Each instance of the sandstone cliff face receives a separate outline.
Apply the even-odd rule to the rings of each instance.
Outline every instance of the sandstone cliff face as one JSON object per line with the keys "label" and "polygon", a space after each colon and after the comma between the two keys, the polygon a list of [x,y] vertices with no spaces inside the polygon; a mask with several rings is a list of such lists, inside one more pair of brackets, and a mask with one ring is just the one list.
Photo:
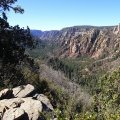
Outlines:
{"label": "sandstone cliff face", "polygon": [[46,31],[39,35],[39,38],[42,40],[44,40],[56,43],[57,44],[60,46],[59,55],[63,57],[75,57],[83,55],[88,55],[94,58],[98,58],[108,56],[108,55],[110,56],[114,54],[119,51],[120,43],[120,37],[119,26],[103,27],[85,26],[77,26],[73,27],[65,28],[59,31]]}

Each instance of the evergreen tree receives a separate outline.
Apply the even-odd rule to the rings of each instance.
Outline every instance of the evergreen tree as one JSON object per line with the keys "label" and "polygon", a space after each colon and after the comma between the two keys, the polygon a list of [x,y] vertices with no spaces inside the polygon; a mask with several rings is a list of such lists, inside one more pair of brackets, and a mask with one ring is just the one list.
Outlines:
{"label": "evergreen tree", "polygon": [[34,42],[31,35],[30,34],[30,30],[27,26],[27,29],[21,28],[18,25],[13,27],[14,26],[10,26],[7,20],[7,17],[5,13],[7,11],[13,10],[16,13],[22,13],[25,11],[19,6],[17,6],[13,7],[13,6],[17,0],[0,0],[0,15],[1,13],[0,20],[0,85],[3,86],[10,84],[11,84],[14,86],[19,84],[23,84],[24,82],[20,79],[24,80],[24,77],[21,71],[22,66],[27,59],[28,56],[25,53],[25,49],[28,48],[33,48],[34,46]]}

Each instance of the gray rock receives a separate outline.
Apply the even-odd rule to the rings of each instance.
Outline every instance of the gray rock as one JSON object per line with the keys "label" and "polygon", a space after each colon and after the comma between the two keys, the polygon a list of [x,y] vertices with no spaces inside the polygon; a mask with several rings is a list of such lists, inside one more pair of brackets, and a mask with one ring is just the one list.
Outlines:
{"label": "gray rock", "polygon": [[[21,111],[18,109],[24,110],[27,115],[29,119],[30,120],[37,120],[39,117],[39,113],[42,112],[42,105],[40,101],[39,100],[35,100],[30,97],[26,98],[16,98],[1,100],[0,103],[1,106],[5,106],[4,107],[0,108],[0,112],[2,112],[1,117],[3,116],[4,119],[3,120],[15,120],[13,119],[12,119],[13,117],[14,116],[20,115],[18,116],[22,115],[22,111]],[[11,111],[11,115],[12,116],[8,117],[8,113],[10,113]],[[18,112],[19,110],[21,114],[18,114]],[[5,112],[3,115],[3,111],[5,110]],[[12,118],[10,119],[6,119],[8,118]],[[7,109],[4,108],[6,107]],[[15,112],[15,115],[14,114]]]}
{"label": "gray rock", "polygon": [[51,106],[50,100],[47,98],[48,97],[42,94],[39,94],[34,96],[38,96],[35,98],[40,101],[49,109],[53,111],[54,110],[52,104]]}
{"label": "gray rock", "polygon": [[25,103],[21,104],[20,108],[24,110],[25,110],[25,111],[27,114],[29,118],[29,120],[38,120],[40,113],[41,111],[42,113],[42,105],[40,101],[31,99],[32,98],[24,98],[24,102]]}
{"label": "gray rock", "polygon": [[0,100],[5,99],[9,99],[9,98],[13,97],[12,91],[13,93],[13,91],[9,89],[5,89],[1,91],[0,92]]}
{"label": "gray rock", "polygon": [[[52,110],[53,112],[53,107],[50,102],[48,98],[45,95],[41,94],[35,94],[34,97],[32,94],[35,92],[35,88],[32,85],[28,84],[29,85],[19,86],[18,87],[11,89],[13,90],[5,89],[0,92],[0,120],[38,120],[40,116],[40,111],[41,113],[44,107],[48,109],[46,110]],[[29,96],[33,96],[33,97],[27,97]]]}
{"label": "gray rock", "polygon": [[26,85],[22,86],[19,86],[15,88],[12,89],[13,91],[14,96],[20,98],[26,97],[30,95],[31,93],[35,91],[35,90],[34,86],[33,86],[29,84],[28,85],[24,86]]}
{"label": "gray rock", "polygon": [[22,98],[13,98],[11,99],[5,99],[0,101],[0,105],[7,107],[8,109],[12,108],[16,108],[20,106],[24,101]]}
{"label": "gray rock", "polygon": [[3,117],[2,120],[21,120],[19,119],[23,120],[21,119],[24,118],[25,112],[23,109],[17,108],[12,108],[10,109],[5,112]]}

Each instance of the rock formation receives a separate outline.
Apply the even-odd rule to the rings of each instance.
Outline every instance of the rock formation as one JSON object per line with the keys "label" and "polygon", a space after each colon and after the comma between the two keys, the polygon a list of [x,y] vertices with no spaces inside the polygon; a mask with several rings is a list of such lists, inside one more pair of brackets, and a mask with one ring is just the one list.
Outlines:
{"label": "rock formation", "polygon": [[[40,113],[44,110],[54,111],[53,107],[50,102],[51,101],[47,98],[48,97],[42,94],[39,94],[35,93],[35,89],[33,85],[27,84],[29,85],[19,86],[10,90],[9,89],[5,89],[0,92],[0,120],[38,120],[40,116]],[[45,109],[46,106],[47,109]],[[33,93],[35,94],[30,94]],[[43,107],[44,105],[45,107]]]}
{"label": "rock formation", "polygon": [[116,26],[107,26],[103,27],[85,26],[77,26],[73,27],[65,28],[59,31],[46,31],[39,34],[39,38],[44,41],[48,41],[58,45],[60,46],[58,52],[59,50],[59,55],[63,57],[75,57],[83,55],[88,55],[94,58],[100,58],[108,55],[109,56],[110,56],[115,53],[116,49],[117,50],[119,51],[120,43],[120,35],[119,33],[120,29],[120,25]]}

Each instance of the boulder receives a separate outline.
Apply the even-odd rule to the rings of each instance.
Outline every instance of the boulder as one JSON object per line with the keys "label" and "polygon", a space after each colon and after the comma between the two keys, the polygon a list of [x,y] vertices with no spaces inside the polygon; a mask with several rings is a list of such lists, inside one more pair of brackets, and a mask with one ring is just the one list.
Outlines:
{"label": "boulder", "polygon": [[2,120],[22,120],[25,116],[25,111],[23,109],[17,108],[12,108],[10,109],[5,112],[3,117]]}
{"label": "boulder", "polygon": [[35,91],[35,90],[34,86],[33,86],[29,84],[28,85],[24,86],[26,85],[19,86],[15,88],[11,89],[13,90],[13,94],[14,96],[19,98],[23,98],[28,96]]}
{"label": "boulder", "polygon": [[40,113],[41,111],[42,113],[42,105],[40,101],[31,99],[32,98],[24,98],[24,102],[25,103],[21,104],[20,108],[24,110],[25,110],[25,111],[27,114],[29,118],[29,120],[38,120]]}
{"label": "boulder", "polygon": [[[0,93],[0,120],[36,120],[40,119],[40,112],[42,112],[42,110],[48,110],[53,111],[53,107],[50,102],[49,100],[45,95],[41,94],[35,94],[35,87],[29,84],[27,85],[19,86],[11,90],[7,89],[2,90]],[[33,95],[34,93],[34,97]],[[30,96],[32,97],[29,97]]]}
{"label": "boulder", "polygon": [[[1,107],[2,114],[4,110],[5,108],[5,111],[5,113],[1,115],[2,118],[2,115],[4,119],[2,120],[15,120],[13,119],[12,119],[14,115],[15,117],[16,115],[16,118],[17,118],[18,117],[17,116],[22,117],[23,117],[22,114],[23,113],[22,110],[24,110],[27,115],[29,119],[30,120],[37,120],[39,117],[39,113],[42,112],[42,105],[40,101],[39,100],[35,100],[31,98],[33,97],[30,97],[26,98],[15,98],[2,100],[0,101],[0,105],[4,106],[2,109]],[[11,113],[10,117],[8,115],[8,113]],[[8,108],[6,110],[5,107]],[[12,118],[10,119],[6,119],[9,118]],[[20,114],[17,113],[20,112]],[[15,119],[16,120],[18,119],[16,119]]]}
{"label": "boulder", "polygon": [[51,106],[50,100],[47,98],[48,97],[42,94],[36,94],[35,97],[36,95],[36,99],[40,101],[46,106],[48,110],[52,110],[53,111],[54,110],[52,104]]}
{"label": "boulder", "polygon": [[12,91],[13,93],[13,91],[9,89],[5,89],[1,91],[0,92],[0,100],[4,99],[8,99],[13,97]]}
{"label": "boulder", "polygon": [[22,98],[14,98],[10,99],[5,99],[0,101],[0,105],[3,106],[7,107],[8,109],[12,108],[16,108],[20,106],[24,101]]}

